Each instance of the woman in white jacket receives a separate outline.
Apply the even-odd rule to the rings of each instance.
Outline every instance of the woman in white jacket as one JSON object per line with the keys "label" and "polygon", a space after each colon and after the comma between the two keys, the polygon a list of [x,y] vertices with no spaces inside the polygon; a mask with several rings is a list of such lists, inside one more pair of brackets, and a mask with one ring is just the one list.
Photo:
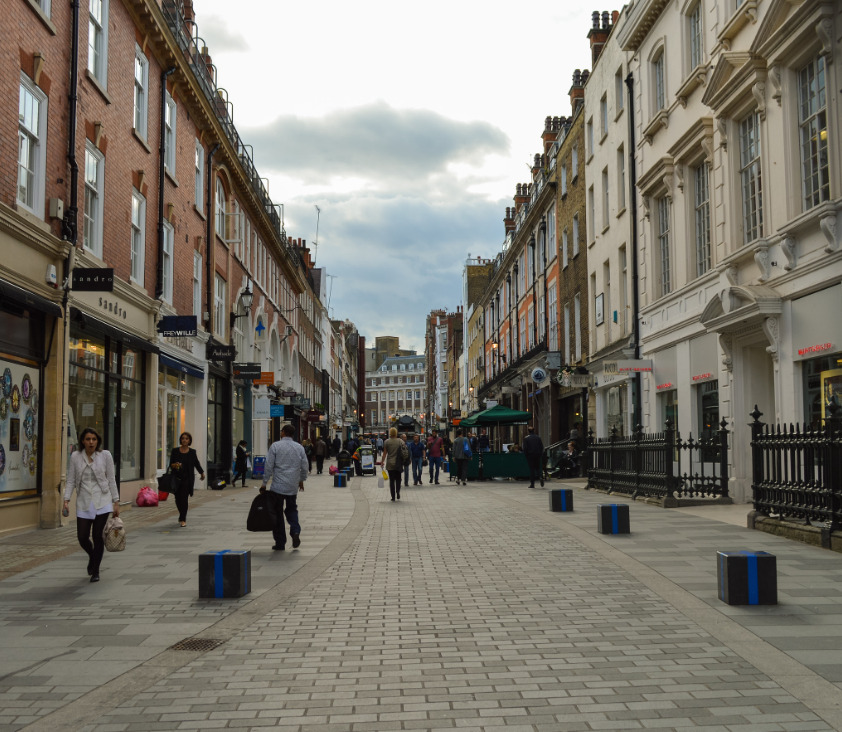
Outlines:
{"label": "woman in white jacket", "polygon": [[64,511],[67,512],[69,500],[74,490],[76,491],[77,536],[80,545],[89,556],[87,570],[91,582],[98,582],[100,566],[104,551],[103,531],[109,514],[119,515],[119,496],[115,478],[114,462],[110,452],[102,449],[102,438],[93,428],[86,428],[81,431],[78,450],[71,455],[64,498]]}

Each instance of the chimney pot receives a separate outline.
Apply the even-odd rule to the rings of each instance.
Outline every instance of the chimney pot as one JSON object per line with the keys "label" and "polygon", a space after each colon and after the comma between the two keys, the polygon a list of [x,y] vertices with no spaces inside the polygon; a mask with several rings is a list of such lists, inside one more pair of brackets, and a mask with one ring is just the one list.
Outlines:
{"label": "chimney pot", "polygon": [[592,26],[594,30],[599,29],[599,20],[600,16],[599,11],[592,11]]}
{"label": "chimney pot", "polygon": [[612,13],[612,26],[616,24],[619,17],[619,11],[615,10]]}
{"label": "chimney pot", "polygon": [[610,27],[609,22],[609,15],[608,11],[603,11],[602,16],[602,29],[607,31]]}

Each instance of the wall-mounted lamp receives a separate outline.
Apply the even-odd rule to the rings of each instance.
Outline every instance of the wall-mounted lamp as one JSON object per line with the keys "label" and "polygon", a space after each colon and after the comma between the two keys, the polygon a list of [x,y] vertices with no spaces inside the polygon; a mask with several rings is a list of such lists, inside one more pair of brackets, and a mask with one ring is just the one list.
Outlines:
{"label": "wall-mounted lamp", "polygon": [[244,291],[240,295],[238,302],[238,309],[244,311],[238,314],[233,311],[230,315],[230,327],[233,328],[237,319],[249,316],[254,297],[254,293],[250,289],[250,282],[248,282]]}

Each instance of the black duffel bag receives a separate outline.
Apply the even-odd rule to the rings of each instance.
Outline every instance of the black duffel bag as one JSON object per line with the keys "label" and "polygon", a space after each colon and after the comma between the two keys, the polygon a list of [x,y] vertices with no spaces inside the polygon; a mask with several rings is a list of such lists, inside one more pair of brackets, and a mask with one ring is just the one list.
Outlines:
{"label": "black duffel bag", "polygon": [[258,494],[253,501],[247,519],[247,530],[254,532],[265,532],[274,530],[274,522],[269,509],[269,498],[268,493],[264,492]]}

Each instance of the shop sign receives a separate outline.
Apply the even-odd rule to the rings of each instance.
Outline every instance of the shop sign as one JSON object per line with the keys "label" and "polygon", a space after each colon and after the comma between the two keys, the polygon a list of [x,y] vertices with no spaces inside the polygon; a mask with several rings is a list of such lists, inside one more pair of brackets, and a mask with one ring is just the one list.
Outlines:
{"label": "shop sign", "polygon": [[288,390],[286,391],[281,391],[280,394],[282,397],[289,398],[294,398],[297,394],[297,392],[293,390]]}
{"label": "shop sign", "polygon": [[268,396],[259,396],[254,398],[252,416],[252,420],[266,420],[270,419],[270,402]]}
{"label": "shop sign", "polygon": [[695,383],[708,381],[716,378],[716,375],[711,372],[707,372],[691,376],[691,380]]}
{"label": "shop sign", "polygon": [[834,350],[834,344],[829,342],[827,343],[818,344],[798,349],[798,354],[800,357],[811,356],[814,354],[821,353]]}
{"label": "shop sign", "polygon": [[451,415],[452,419],[455,418],[461,418],[461,410],[459,409],[452,409],[451,411]]}
{"label": "shop sign", "polygon": [[275,377],[274,371],[266,372],[261,371],[258,377],[254,378],[253,381],[254,385],[273,385]]}
{"label": "shop sign", "polygon": [[270,404],[270,417],[275,418],[283,418],[285,415],[285,405],[275,404]]}
{"label": "shop sign", "polygon": [[659,391],[669,390],[674,388],[674,384],[671,382],[665,382],[667,383],[659,384],[656,386],[656,390]]}
{"label": "shop sign", "polygon": [[291,399],[291,404],[297,407],[302,410],[309,410],[311,407],[311,403],[309,398],[305,398],[302,394],[296,394],[296,396]]}
{"label": "shop sign", "polygon": [[651,359],[625,359],[627,360],[607,361],[603,361],[603,373],[606,375],[612,375],[624,373],[636,373],[649,372],[653,371],[653,363]]}
{"label": "shop sign", "polygon": [[194,314],[189,316],[163,316],[157,325],[157,332],[164,337],[176,337],[195,336],[197,333],[197,318]]}
{"label": "shop sign", "polygon": [[238,363],[234,362],[233,365],[233,373],[235,377],[243,379],[258,379],[262,377],[261,364],[252,362]]}
{"label": "shop sign", "polygon": [[592,386],[593,382],[593,378],[591,374],[575,374],[560,372],[557,378],[558,383],[564,387],[585,388]]}
{"label": "shop sign", "polygon": [[233,361],[236,357],[236,348],[232,345],[214,345],[208,344],[206,354],[206,359],[214,361]]}
{"label": "shop sign", "polygon": [[72,272],[71,289],[75,291],[84,292],[113,292],[114,278],[113,268],[74,268]]}

